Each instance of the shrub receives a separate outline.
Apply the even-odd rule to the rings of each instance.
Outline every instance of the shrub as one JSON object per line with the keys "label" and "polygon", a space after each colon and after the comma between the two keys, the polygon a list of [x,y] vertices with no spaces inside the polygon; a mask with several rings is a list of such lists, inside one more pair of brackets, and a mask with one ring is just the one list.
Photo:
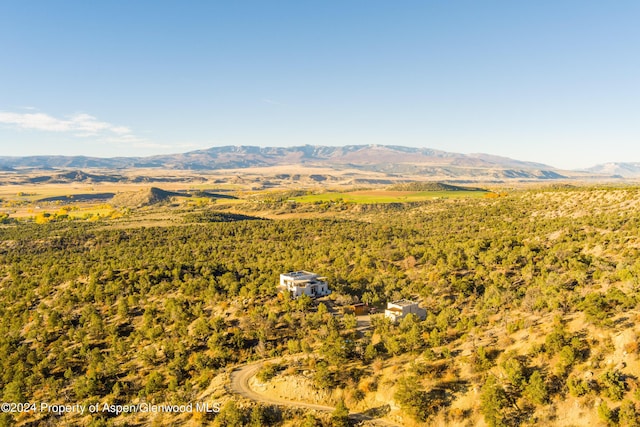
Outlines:
{"label": "shrub", "polygon": [[332,414],[331,419],[331,427],[349,427],[349,417],[348,419],[349,411],[345,404],[343,399],[340,399],[337,404]]}
{"label": "shrub", "polygon": [[579,397],[584,395],[588,393],[590,389],[589,385],[586,381],[579,378],[575,376],[572,376],[568,378],[567,384],[569,391],[572,396]]}
{"label": "shrub", "polygon": [[635,405],[632,401],[628,400],[624,400],[620,407],[618,416],[620,425],[625,426],[632,427],[636,427],[640,426],[640,424],[638,421],[638,416]]}
{"label": "shrub", "polygon": [[309,413],[305,418],[303,423],[300,427],[321,427],[322,425],[321,421],[317,419],[314,415]]}
{"label": "shrub", "polygon": [[154,371],[147,376],[147,380],[145,386],[145,394],[148,395],[154,393],[162,388],[164,382],[164,378],[162,374],[156,371]]}
{"label": "shrub", "polygon": [[552,333],[548,334],[545,340],[545,349],[548,355],[552,356],[561,350],[565,345],[566,341],[564,332],[556,329]]}
{"label": "shrub", "polygon": [[617,401],[621,400],[624,394],[625,390],[625,384],[624,379],[622,375],[619,371],[606,371],[600,378],[605,396],[613,400]]}
{"label": "shrub", "polygon": [[617,425],[617,415],[615,411],[610,409],[605,400],[598,406],[598,410],[597,410],[599,418],[608,425],[611,426]]}
{"label": "shrub", "polygon": [[493,364],[489,358],[487,349],[484,347],[478,347],[474,356],[473,357],[473,362],[474,368],[478,371],[485,371],[491,368]]}
{"label": "shrub", "polygon": [[508,379],[511,384],[516,390],[520,390],[523,386],[525,382],[524,367],[522,363],[518,359],[514,358],[510,358],[505,361],[501,365],[506,374]]}
{"label": "shrub", "polygon": [[277,375],[277,373],[283,368],[279,364],[269,363],[265,363],[256,374],[256,378],[262,383],[266,382],[270,380]]}
{"label": "shrub", "polygon": [[505,391],[494,376],[490,374],[482,388],[480,399],[481,399],[481,412],[483,415],[486,423],[491,427],[504,426],[504,415],[503,411],[509,402]]}
{"label": "shrub", "polygon": [[546,403],[548,399],[548,393],[546,385],[542,376],[537,369],[530,377],[527,385],[525,389],[525,393],[528,399],[537,404],[541,405]]}
{"label": "shrub", "polygon": [[432,390],[428,392],[423,389],[415,376],[403,378],[399,383],[393,398],[398,401],[404,411],[417,421],[423,422],[427,420],[438,412],[439,408],[447,404],[448,400],[446,394],[440,390]]}
{"label": "shrub", "polygon": [[245,425],[244,415],[244,411],[240,409],[232,399],[224,405],[216,416],[213,425],[216,427],[240,427]]}

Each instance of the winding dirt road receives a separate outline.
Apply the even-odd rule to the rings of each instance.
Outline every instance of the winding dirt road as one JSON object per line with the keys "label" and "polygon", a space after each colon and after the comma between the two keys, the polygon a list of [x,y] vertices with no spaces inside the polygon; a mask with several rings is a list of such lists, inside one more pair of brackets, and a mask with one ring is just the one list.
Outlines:
{"label": "winding dirt road", "polygon": [[[287,400],[265,394],[260,393],[252,389],[249,384],[250,379],[256,374],[266,361],[261,361],[242,366],[233,370],[230,376],[230,391],[251,400],[262,403],[274,405],[288,406],[327,412],[332,412],[336,409],[331,406],[295,401]],[[348,418],[358,421],[367,421],[370,425],[383,426],[402,427],[402,425],[388,420],[376,419],[362,413],[350,413]]]}

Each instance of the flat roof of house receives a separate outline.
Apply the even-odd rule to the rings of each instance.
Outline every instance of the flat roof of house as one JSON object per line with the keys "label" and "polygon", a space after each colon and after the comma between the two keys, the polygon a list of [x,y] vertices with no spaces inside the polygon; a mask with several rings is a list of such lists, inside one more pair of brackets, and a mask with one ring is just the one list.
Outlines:
{"label": "flat roof of house", "polygon": [[296,279],[296,278],[300,278],[308,276],[317,276],[317,274],[307,271],[302,270],[298,271],[294,271],[282,274],[283,276],[287,276]]}

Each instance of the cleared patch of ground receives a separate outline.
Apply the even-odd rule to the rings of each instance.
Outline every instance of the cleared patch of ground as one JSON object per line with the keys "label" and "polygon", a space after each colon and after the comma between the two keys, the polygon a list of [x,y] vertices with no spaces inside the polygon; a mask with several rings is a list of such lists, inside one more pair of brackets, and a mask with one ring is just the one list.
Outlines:
{"label": "cleared patch of ground", "polygon": [[484,191],[416,191],[418,192],[406,191],[376,190],[360,190],[362,191],[344,192],[330,192],[301,196],[292,198],[293,201],[304,203],[324,202],[329,201],[335,202],[339,201],[353,203],[396,203],[411,202],[447,198],[473,198],[484,197],[490,192]]}

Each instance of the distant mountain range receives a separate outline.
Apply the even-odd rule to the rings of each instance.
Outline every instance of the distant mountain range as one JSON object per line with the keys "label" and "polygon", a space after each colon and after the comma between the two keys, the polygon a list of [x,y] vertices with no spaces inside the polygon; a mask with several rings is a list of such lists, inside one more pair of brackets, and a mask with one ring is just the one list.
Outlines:
{"label": "distant mountain range", "polygon": [[[177,154],[142,157],[125,157],[103,158],[80,156],[48,156],[0,157],[0,170],[8,170],[28,168],[39,169],[108,169],[159,168],[179,170],[212,170],[294,165],[315,166],[343,169],[349,168],[393,174],[405,174],[454,178],[461,177],[492,179],[561,179],[574,175],[568,171],[562,171],[547,165],[485,154],[461,154],[430,149],[399,146],[353,145],[339,147],[327,146],[304,145],[305,146],[287,147],[224,146]],[[615,175],[625,177],[640,176],[640,164],[619,164],[613,169],[603,165],[592,168],[581,174],[596,174]],[[620,165],[634,165],[626,167]]]}
{"label": "distant mountain range", "polygon": [[594,173],[602,174],[610,176],[617,176],[625,178],[635,178],[640,177],[640,162],[626,162],[628,163],[620,162],[610,163],[600,164],[587,169],[586,171]]}

